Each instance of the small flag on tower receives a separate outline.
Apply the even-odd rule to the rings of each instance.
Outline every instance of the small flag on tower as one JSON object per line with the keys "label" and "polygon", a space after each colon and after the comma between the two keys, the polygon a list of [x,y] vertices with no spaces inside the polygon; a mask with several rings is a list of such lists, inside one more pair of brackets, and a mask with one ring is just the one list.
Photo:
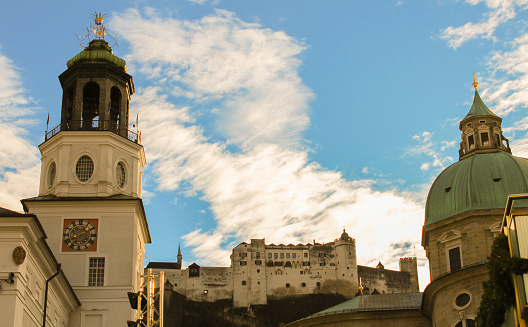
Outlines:
{"label": "small flag on tower", "polygon": [[47,121],[46,125],[47,123],[46,131],[48,131],[49,121],[49,112],[48,114]]}

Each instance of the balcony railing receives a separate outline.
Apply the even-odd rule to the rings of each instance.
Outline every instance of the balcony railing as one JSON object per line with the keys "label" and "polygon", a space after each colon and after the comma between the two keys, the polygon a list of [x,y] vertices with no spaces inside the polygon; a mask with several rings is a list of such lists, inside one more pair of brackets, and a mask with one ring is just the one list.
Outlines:
{"label": "balcony railing", "polygon": [[48,140],[57,134],[61,131],[110,131],[116,134],[126,138],[131,141],[139,144],[140,142],[138,135],[136,132],[129,130],[125,128],[121,128],[116,121],[108,120],[94,120],[90,121],[76,120],[69,120],[58,125],[45,133],[45,140]]}

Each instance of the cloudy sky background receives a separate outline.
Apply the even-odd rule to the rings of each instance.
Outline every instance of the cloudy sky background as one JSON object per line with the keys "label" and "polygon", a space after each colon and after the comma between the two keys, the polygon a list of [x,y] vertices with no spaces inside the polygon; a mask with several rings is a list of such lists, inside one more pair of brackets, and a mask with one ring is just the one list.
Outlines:
{"label": "cloudy sky background", "polygon": [[106,26],[118,35],[115,53],[126,60],[137,90],[132,97],[130,118],[138,116],[148,163],[144,178],[144,197],[153,243],[147,247],[147,258],[152,261],[176,261],[177,243],[181,242],[185,264],[229,266],[229,254],[236,243],[262,237],[269,243],[330,242],[339,236],[343,227],[357,240],[358,264],[375,266],[379,260],[388,268],[398,269],[398,257],[417,255],[420,267],[421,289],[428,281],[428,269],[421,242],[425,200],[430,185],[440,171],[458,159],[459,121],[468,111],[472,101],[472,69],[476,71],[480,94],[490,109],[503,118],[503,128],[515,155],[528,156],[528,19],[528,0],[452,1],[387,1],[371,4],[347,1],[197,1],[119,2],[109,5],[99,1],[81,4],[34,4],[29,10],[24,2],[7,4],[6,17],[0,24],[0,206],[21,211],[19,199],[37,195],[40,169],[38,146],[43,140],[48,112],[51,128],[59,122],[61,91],[57,76],[66,69],[65,62],[80,51],[76,36],[82,33],[94,11],[107,13]]}

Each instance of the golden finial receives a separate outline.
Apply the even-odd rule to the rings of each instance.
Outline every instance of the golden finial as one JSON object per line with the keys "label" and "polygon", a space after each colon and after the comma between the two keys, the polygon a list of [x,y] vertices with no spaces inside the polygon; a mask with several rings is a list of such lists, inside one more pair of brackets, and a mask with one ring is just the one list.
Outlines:
{"label": "golden finial", "polygon": [[[77,35],[81,49],[87,46],[92,39],[92,38],[105,40],[105,37],[109,37],[115,42],[112,44],[117,46],[116,34],[113,33],[104,26],[104,22],[106,15],[102,13],[95,12],[95,13],[91,15],[92,21],[90,24],[81,35]],[[87,40],[88,44],[85,44],[85,40]]]}
{"label": "golden finial", "polygon": [[475,72],[473,69],[473,74],[474,80],[473,84],[472,84],[476,91],[477,91],[478,87],[478,84],[480,83],[476,82],[475,73]]}
{"label": "golden finial", "polygon": [[106,29],[103,24],[105,16],[104,14],[95,12],[95,14],[91,16],[94,18],[95,26],[93,26],[92,31],[95,37],[103,40],[106,34]]}

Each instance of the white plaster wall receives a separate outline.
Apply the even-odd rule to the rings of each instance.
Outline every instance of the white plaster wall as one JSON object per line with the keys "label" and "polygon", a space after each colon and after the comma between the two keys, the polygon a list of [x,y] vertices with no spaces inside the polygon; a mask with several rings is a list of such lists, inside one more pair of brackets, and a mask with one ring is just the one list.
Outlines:
{"label": "white plaster wall", "polygon": [[[8,218],[0,217],[0,279],[6,279],[11,272],[15,274],[14,283],[0,282],[0,314],[2,326],[41,326],[43,319],[43,310],[45,286],[45,281],[56,272],[55,262],[45,246],[44,241],[40,239],[43,235],[31,218],[21,217]],[[48,291],[47,326],[53,327],[66,326],[69,322],[69,315],[77,304],[73,298],[63,278],[60,274],[50,282]],[[26,252],[26,257],[22,265],[16,265],[12,258],[13,250],[18,246],[22,246]]]}
{"label": "white plaster wall", "polygon": [[[141,197],[141,188],[142,168],[146,165],[146,161],[143,147],[111,132],[83,131],[63,131],[39,146],[42,155],[41,164],[41,175],[39,195],[53,194],[59,196],[107,196],[115,194],[123,194],[137,197]],[[75,169],[77,161],[82,155],[89,155],[94,162],[94,174],[87,182],[81,182],[76,178]],[[126,175],[128,179],[122,189],[117,185],[115,173],[117,163],[121,161],[125,163]],[[55,181],[50,188],[48,186],[49,166],[52,161],[57,165]]]}
{"label": "white plaster wall", "polygon": [[[137,283],[138,267],[142,269],[144,253],[144,245],[147,241],[147,235],[141,224],[141,218],[137,201],[102,201],[35,201],[27,204],[29,211],[38,215],[48,237],[50,247],[59,261],[63,264],[63,269],[70,281],[82,304],[82,308],[76,311],[72,318],[72,326],[79,326],[84,327],[83,323],[86,309],[92,314],[99,312],[107,325],[119,325],[134,317],[134,312],[130,307],[127,292],[137,290]],[[98,219],[97,251],[91,252],[62,252],[64,219]],[[105,281],[103,287],[88,286],[89,257],[105,257]]]}

